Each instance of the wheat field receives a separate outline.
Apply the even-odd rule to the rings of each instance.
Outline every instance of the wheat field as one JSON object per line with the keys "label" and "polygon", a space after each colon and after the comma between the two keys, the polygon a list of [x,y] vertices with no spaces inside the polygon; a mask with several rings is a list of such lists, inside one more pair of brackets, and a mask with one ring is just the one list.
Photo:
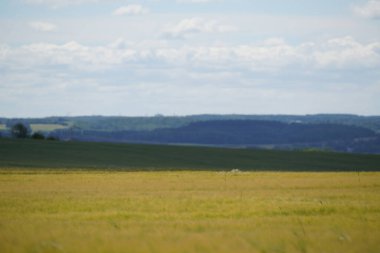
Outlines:
{"label": "wheat field", "polygon": [[0,174],[0,252],[161,252],[165,253],[176,252],[303,252],[380,252],[380,173],[326,173],[252,172],[118,172],[75,170],[33,170],[1,169]]}

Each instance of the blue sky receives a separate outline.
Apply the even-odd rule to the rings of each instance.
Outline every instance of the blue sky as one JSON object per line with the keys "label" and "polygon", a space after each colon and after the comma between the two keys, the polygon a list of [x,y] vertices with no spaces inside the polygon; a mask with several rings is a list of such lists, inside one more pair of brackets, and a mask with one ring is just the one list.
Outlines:
{"label": "blue sky", "polygon": [[182,115],[207,113],[230,114],[288,114],[351,113],[365,115],[380,115],[380,0],[336,0],[332,1],[292,0],[233,0],[147,0],[143,1],[109,0],[1,0],[0,5],[0,116],[11,117],[37,117],[57,115],[124,115],[128,116],[161,114],[168,115]]}

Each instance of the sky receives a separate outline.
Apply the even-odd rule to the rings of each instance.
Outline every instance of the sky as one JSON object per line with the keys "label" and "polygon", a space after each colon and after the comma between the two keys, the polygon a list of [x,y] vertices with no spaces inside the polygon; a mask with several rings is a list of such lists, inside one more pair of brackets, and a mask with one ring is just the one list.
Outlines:
{"label": "sky", "polygon": [[131,116],[210,114],[292,114],[345,113],[365,115],[380,115],[380,0],[156,0],[0,0],[0,117],[28,117],[98,115]]}

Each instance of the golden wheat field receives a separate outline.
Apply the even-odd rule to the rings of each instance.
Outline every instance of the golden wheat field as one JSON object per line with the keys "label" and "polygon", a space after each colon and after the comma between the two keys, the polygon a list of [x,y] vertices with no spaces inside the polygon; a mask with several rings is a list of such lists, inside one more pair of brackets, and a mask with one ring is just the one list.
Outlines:
{"label": "golden wheat field", "polygon": [[125,172],[22,170],[4,170],[0,170],[0,252],[156,252],[168,253],[173,252],[319,252],[380,252],[380,173],[320,173],[224,172]]}

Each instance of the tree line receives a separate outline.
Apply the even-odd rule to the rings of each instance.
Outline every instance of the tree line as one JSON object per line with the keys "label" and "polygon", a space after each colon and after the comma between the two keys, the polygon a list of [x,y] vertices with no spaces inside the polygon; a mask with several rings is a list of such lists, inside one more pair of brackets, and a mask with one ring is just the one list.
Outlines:
{"label": "tree line", "polygon": [[21,139],[25,139],[29,138],[39,140],[58,140],[58,138],[53,136],[45,136],[45,134],[41,132],[36,132],[32,133],[31,127],[27,125],[22,123],[17,123],[13,125],[10,130],[10,135],[14,138]]}

